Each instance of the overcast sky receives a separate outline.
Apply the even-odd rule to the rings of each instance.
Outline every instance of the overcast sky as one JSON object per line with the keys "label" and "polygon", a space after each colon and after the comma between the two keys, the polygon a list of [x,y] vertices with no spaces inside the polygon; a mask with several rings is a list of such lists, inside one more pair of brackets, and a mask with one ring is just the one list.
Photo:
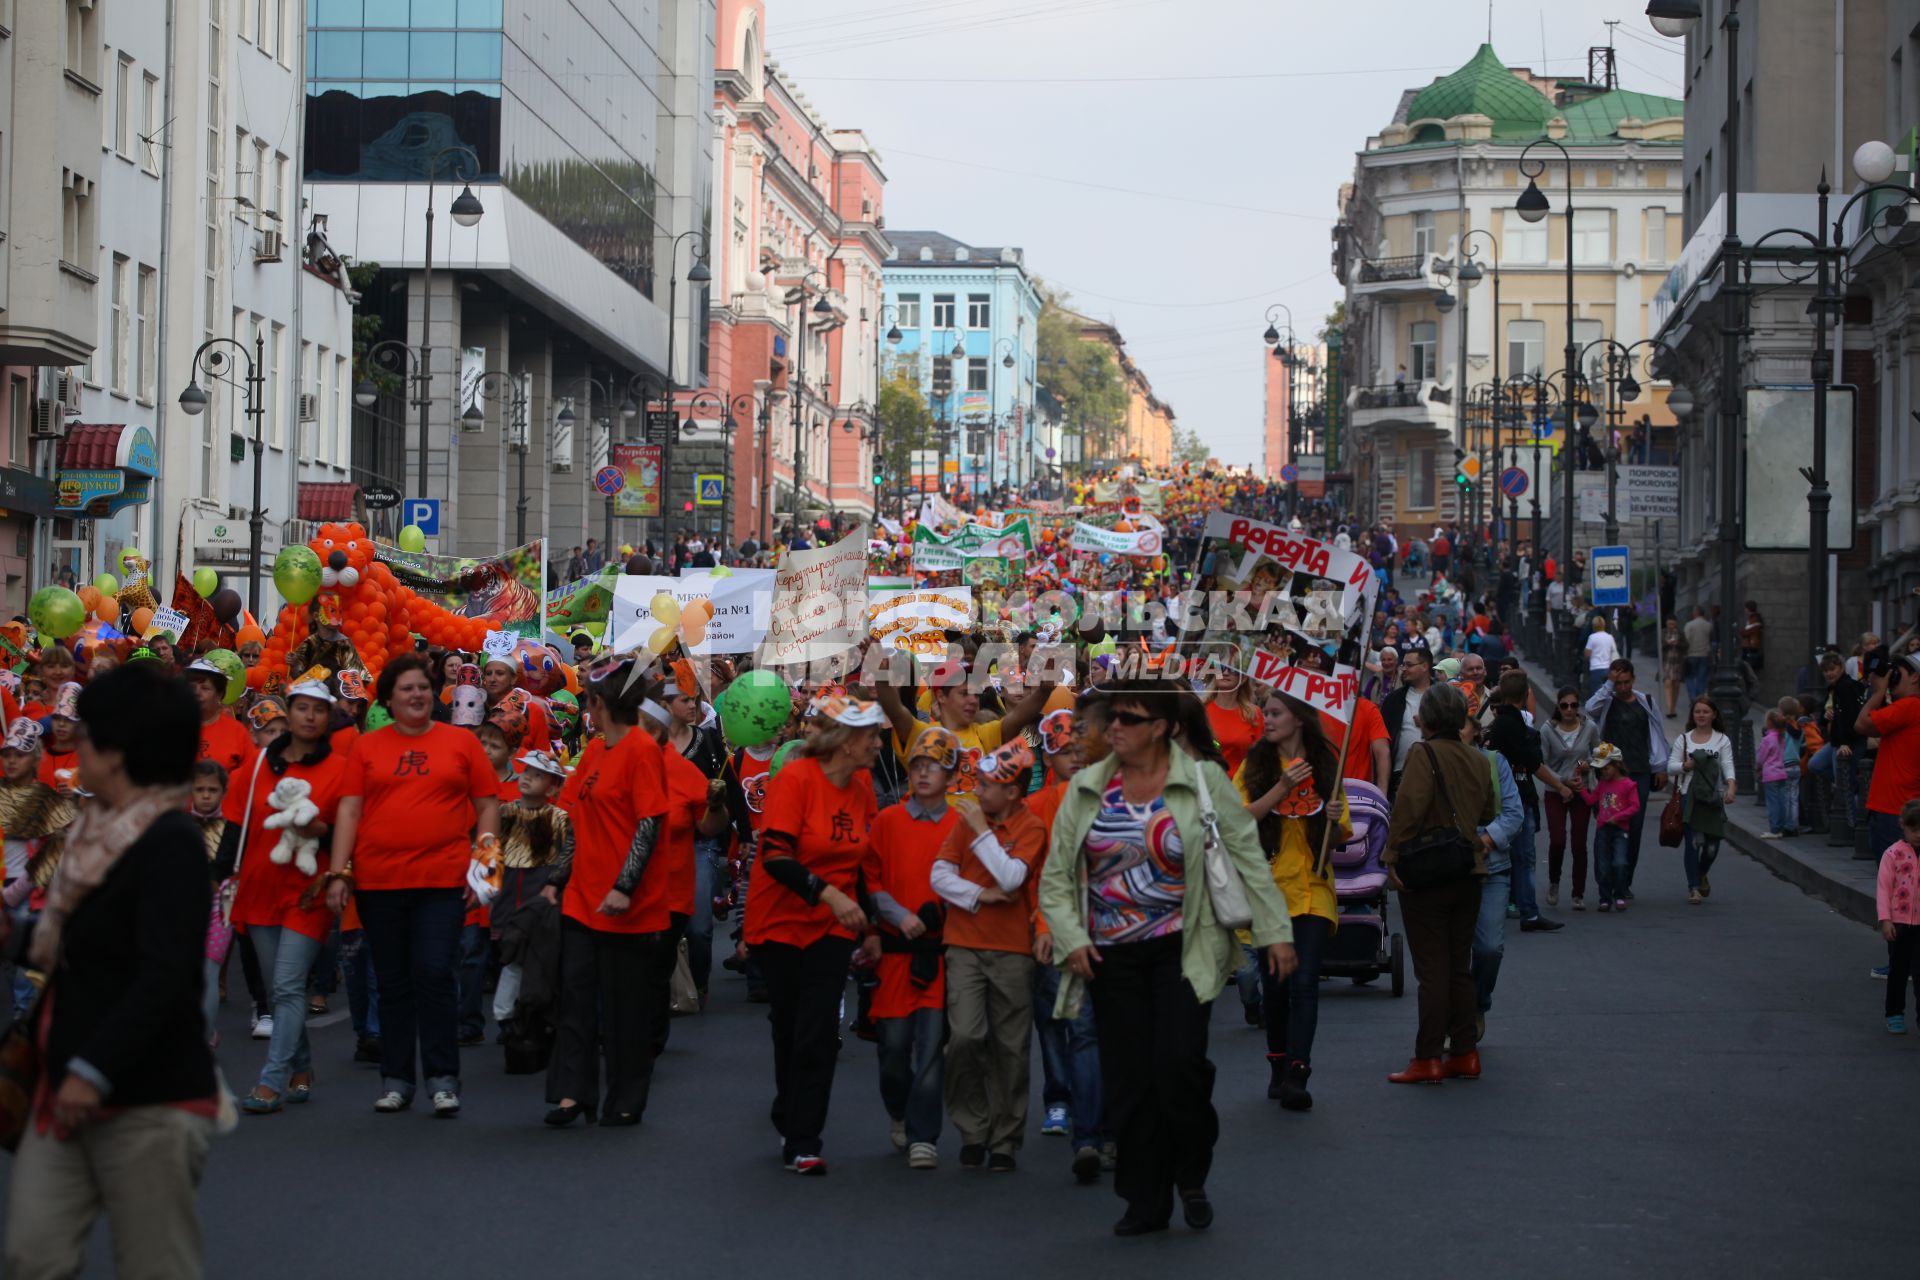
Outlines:
{"label": "overcast sky", "polygon": [[[1315,332],[1340,293],[1328,265],[1335,197],[1366,137],[1389,122],[1402,88],[1421,86],[1465,63],[1488,34],[1488,0],[766,0],[769,49],[834,127],[862,127],[883,155],[889,227],[938,230],[975,244],[1023,246],[1029,270],[1071,294],[1079,310],[1116,322],[1157,392],[1224,462],[1259,461],[1264,310],[1285,302],[1302,333]],[[1622,87],[1680,97],[1681,42],[1660,40],[1646,23],[1644,0],[1494,0],[1491,42],[1505,61],[1568,76],[1585,74],[1587,47],[1608,43],[1607,19],[1621,20],[1615,40]]]}

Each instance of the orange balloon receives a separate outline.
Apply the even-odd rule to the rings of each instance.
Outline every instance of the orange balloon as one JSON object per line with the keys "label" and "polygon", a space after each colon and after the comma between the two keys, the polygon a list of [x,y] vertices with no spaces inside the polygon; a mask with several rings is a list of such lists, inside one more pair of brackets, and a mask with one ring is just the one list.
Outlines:
{"label": "orange balloon", "polygon": [[151,623],[154,611],[148,607],[143,606],[134,610],[130,624],[133,632],[137,634],[143,634],[147,627]]}
{"label": "orange balloon", "polygon": [[98,607],[100,600],[100,593],[98,589],[89,584],[79,587],[76,593],[88,614],[92,614]]}

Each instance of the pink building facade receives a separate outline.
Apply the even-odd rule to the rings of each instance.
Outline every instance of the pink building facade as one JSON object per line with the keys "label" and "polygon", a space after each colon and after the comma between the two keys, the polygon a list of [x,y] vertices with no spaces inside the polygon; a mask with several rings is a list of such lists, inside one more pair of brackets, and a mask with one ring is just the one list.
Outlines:
{"label": "pink building facade", "polygon": [[1265,372],[1262,475],[1269,480],[1278,480],[1288,457],[1288,416],[1290,390],[1288,370],[1284,362],[1273,357],[1273,348],[1263,348],[1262,365]]}

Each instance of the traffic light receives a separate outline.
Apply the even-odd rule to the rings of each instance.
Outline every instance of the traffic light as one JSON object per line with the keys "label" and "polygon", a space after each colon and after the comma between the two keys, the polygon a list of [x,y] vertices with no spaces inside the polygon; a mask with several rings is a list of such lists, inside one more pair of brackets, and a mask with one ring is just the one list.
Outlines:
{"label": "traffic light", "polygon": [[878,488],[882,486],[884,482],[884,477],[881,472],[877,471],[873,473],[871,481],[873,487]]}
{"label": "traffic light", "polygon": [[1470,486],[1479,478],[1481,467],[1480,459],[1461,448],[1456,448],[1454,452],[1456,465],[1456,484],[1463,488]]}

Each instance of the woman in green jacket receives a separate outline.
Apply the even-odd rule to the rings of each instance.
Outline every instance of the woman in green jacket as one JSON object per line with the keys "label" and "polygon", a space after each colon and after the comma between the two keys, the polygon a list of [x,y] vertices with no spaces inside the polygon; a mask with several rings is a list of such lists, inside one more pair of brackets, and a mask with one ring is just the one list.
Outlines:
{"label": "woman in green jacket", "polygon": [[1074,1017],[1085,994],[1092,994],[1107,1098],[1107,1116],[1118,1146],[1115,1189],[1129,1207],[1113,1229],[1120,1236],[1164,1230],[1178,1189],[1185,1221],[1196,1230],[1210,1225],[1214,1214],[1204,1188],[1219,1125],[1211,1100],[1214,1069],[1206,1055],[1210,1005],[1238,966],[1241,954],[1233,933],[1214,918],[1199,852],[1204,846],[1201,787],[1211,801],[1222,848],[1238,872],[1253,912],[1251,932],[1270,972],[1283,980],[1296,965],[1286,904],[1270,877],[1255,827],[1225,771],[1173,747],[1172,737],[1187,692],[1165,681],[1125,680],[1102,686],[1108,701],[1110,758],[1080,771],[1068,786],[1056,819],[1038,898],[1064,971],[1055,1016]]}

